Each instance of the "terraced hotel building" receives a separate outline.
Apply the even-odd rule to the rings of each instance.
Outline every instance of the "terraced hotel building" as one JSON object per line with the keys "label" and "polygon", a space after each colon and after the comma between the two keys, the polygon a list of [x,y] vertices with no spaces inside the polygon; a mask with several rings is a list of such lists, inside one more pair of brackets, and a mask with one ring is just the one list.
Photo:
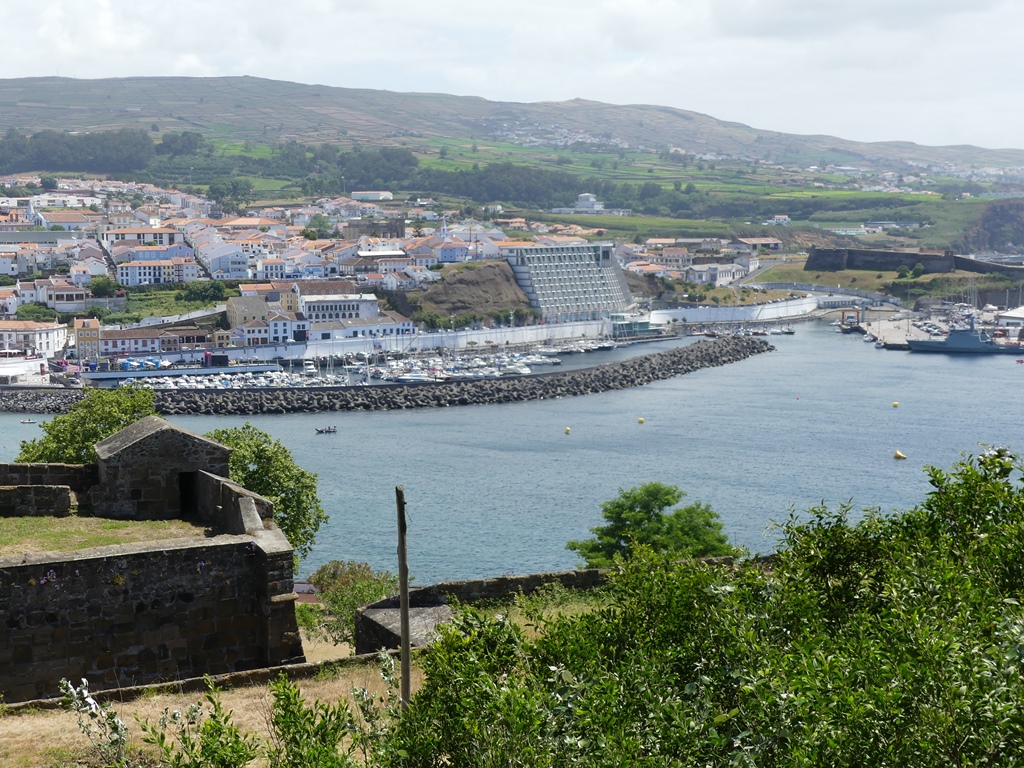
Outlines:
{"label": "terraced hotel building", "polygon": [[501,246],[501,253],[513,270],[517,283],[527,296],[531,307],[539,311],[543,322],[552,323],[602,319],[623,311],[633,302],[620,266],[613,256],[613,245],[606,243],[541,245],[508,243]]}

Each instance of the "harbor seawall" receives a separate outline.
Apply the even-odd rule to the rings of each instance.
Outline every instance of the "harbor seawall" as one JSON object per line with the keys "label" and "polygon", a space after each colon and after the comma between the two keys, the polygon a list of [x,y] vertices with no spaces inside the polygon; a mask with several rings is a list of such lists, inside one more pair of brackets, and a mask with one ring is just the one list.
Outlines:
{"label": "harbor seawall", "polygon": [[[708,368],[730,364],[774,349],[766,340],[754,337],[729,337],[702,341],[687,346],[586,369],[501,380],[468,381],[380,386],[291,388],[236,390],[165,390],[156,392],[156,410],[163,415],[239,415],[280,413],[385,410],[517,402],[583,395],[638,386]],[[0,391],[0,411],[32,413],[62,413],[83,396],[82,390],[59,390],[6,388]]]}

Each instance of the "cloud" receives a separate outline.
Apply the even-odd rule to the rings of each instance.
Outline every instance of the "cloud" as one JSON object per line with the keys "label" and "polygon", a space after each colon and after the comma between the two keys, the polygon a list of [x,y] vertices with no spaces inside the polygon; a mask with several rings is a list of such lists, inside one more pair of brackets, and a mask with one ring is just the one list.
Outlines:
{"label": "cloud", "polygon": [[1024,73],[1016,37],[1024,22],[1024,4],[1003,0],[781,0],[517,0],[509,3],[468,5],[462,0],[359,2],[352,0],[294,0],[287,4],[257,0],[240,3],[212,3],[201,0],[115,2],[111,0],[49,0],[5,17],[5,72],[12,77],[57,74],[85,78],[142,75],[247,75],[345,87],[475,95],[494,100],[533,101],[585,98],[616,103],[642,103],[673,106],[773,130],[836,135],[861,140],[901,139],[929,143],[1019,144],[1016,84]]}

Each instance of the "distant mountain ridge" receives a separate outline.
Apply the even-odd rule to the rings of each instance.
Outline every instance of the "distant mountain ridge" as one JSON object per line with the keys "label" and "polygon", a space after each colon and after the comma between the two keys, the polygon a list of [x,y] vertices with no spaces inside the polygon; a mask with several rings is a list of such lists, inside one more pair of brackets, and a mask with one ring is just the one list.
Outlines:
{"label": "distant mountain ridge", "polygon": [[274,141],[290,138],[313,143],[333,142],[416,146],[437,136],[482,141],[494,140],[543,145],[575,138],[653,148],[676,147],[693,153],[738,156],[777,162],[819,164],[824,162],[878,167],[900,162],[972,166],[1024,166],[1024,149],[983,149],[967,145],[932,147],[906,142],[855,142],[824,135],[797,135],[761,130],[686,110],[652,105],[614,105],[579,99],[560,102],[516,103],[442,94],[404,93],[303,84],[244,76],[203,78],[149,77],[84,80],[57,77],[0,79],[0,131],[14,126],[30,132],[43,129],[95,131],[127,127],[150,129],[154,124],[162,131],[199,130],[210,136],[235,140]]}

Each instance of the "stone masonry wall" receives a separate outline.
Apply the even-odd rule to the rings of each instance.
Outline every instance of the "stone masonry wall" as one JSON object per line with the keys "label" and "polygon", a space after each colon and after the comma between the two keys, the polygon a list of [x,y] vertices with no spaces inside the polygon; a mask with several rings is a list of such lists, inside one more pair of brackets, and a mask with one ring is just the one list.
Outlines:
{"label": "stone masonry wall", "polygon": [[[557,583],[568,589],[587,590],[604,585],[607,571],[599,569],[579,570],[510,576],[487,579],[445,582],[409,590],[411,641],[413,647],[425,645],[435,639],[436,625],[452,618],[449,602],[470,603],[491,600],[504,600],[518,594],[530,594],[545,585]],[[399,599],[397,595],[380,600],[356,611],[355,650],[357,654],[372,653],[382,649],[394,649],[400,647],[400,632]]]}
{"label": "stone masonry wall", "polygon": [[65,517],[77,510],[77,502],[70,488],[66,486],[0,486],[0,517],[48,516]]}
{"label": "stone masonry wall", "polygon": [[[0,696],[12,703],[57,695],[59,680],[87,678],[95,690],[196,677],[304,661],[294,610],[293,551],[285,536],[269,522],[273,509],[267,500],[222,477],[198,472],[199,514],[219,535],[204,539],[178,539],[89,549],[71,553],[50,553],[0,557],[0,626],[5,641],[0,644]],[[51,473],[40,472],[41,465],[0,465],[0,478],[66,480],[95,474],[95,465],[58,467]],[[25,494],[42,494],[34,500],[44,507],[60,495],[71,498],[69,486],[18,486],[11,486],[11,499],[25,501]],[[0,488],[0,510],[6,503]]]}
{"label": "stone masonry wall", "polygon": [[8,486],[27,485],[58,485],[67,486],[76,492],[83,492],[95,485],[99,480],[98,466],[94,464],[83,465],[71,464],[22,463],[24,464],[6,463],[0,465],[0,485]]}
{"label": "stone masonry wall", "polygon": [[906,265],[910,270],[918,263],[923,265],[926,273],[946,273],[954,270],[953,254],[949,252],[942,254],[865,249],[826,248],[812,247],[805,266],[805,271],[838,271],[848,269],[873,270],[893,270]]}
{"label": "stone masonry wall", "polygon": [[0,688],[6,701],[15,702],[57,695],[59,680],[87,678],[96,690],[242,670],[303,659],[294,616],[291,549],[278,531],[266,531],[253,536],[222,535],[205,540],[176,540],[83,550],[72,557],[37,555],[0,558],[0,606],[5,642],[0,645]]}

